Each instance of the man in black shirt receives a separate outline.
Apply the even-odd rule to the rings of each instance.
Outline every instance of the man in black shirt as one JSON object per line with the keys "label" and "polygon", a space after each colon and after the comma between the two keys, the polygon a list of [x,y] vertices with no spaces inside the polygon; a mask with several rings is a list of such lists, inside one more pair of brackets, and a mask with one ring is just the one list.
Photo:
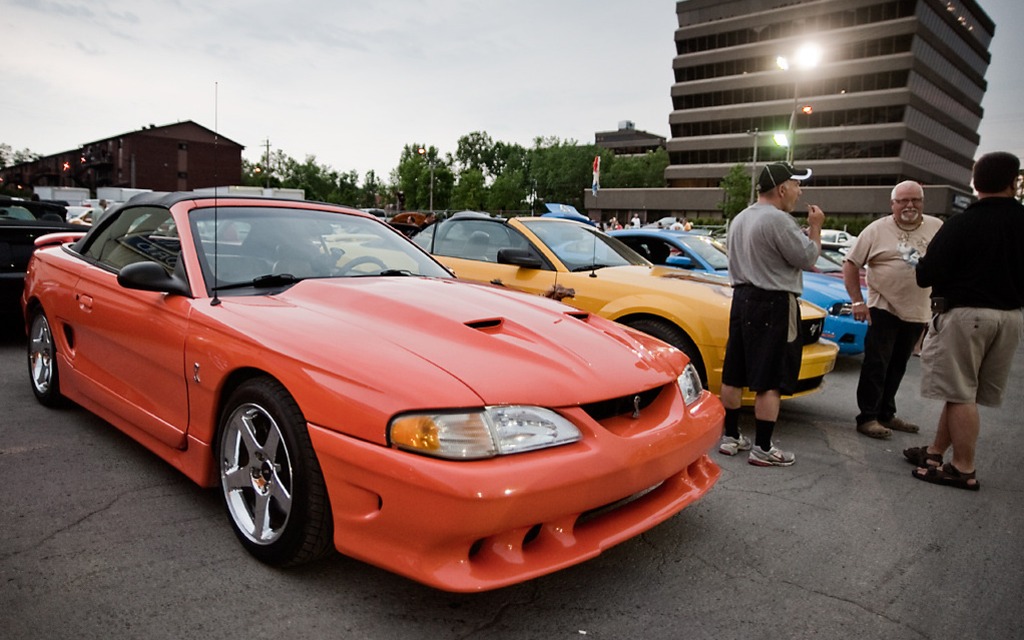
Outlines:
{"label": "man in black shirt", "polygon": [[[979,200],[947,221],[935,235],[916,269],[918,286],[932,286],[933,316],[922,351],[922,396],[945,401],[934,440],[930,445],[904,450],[905,457],[917,466],[912,475],[924,481],[977,491],[974,455],[980,427],[978,404],[999,407],[1024,324],[1024,206],[1014,198],[1020,176],[1020,160],[1007,152],[985,154],[974,164],[973,181]],[[952,446],[952,459],[943,465],[944,452]]]}

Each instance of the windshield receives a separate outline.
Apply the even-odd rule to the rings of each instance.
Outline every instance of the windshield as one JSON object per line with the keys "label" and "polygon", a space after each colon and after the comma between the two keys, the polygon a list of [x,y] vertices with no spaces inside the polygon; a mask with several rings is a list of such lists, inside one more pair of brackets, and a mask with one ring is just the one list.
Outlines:
{"label": "windshield", "polygon": [[27,221],[33,221],[37,218],[27,209],[17,205],[7,205],[0,208],[0,219],[5,219]]}
{"label": "windshield", "polygon": [[620,241],[605,234],[592,227],[581,223],[548,218],[543,220],[533,220],[523,221],[524,225],[544,243],[570,271],[581,271],[610,266],[648,265],[644,259]]}
{"label": "windshield", "polygon": [[728,258],[725,246],[718,241],[708,236],[703,236],[693,235],[691,236],[680,236],[681,241],[695,254],[705,261],[712,269],[719,270],[729,270]]}
{"label": "windshield", "polygon": [[281,286],[309,278],[424,275],[434,277],[452,277],[445,269],[390,227],[375,220],[341,213],[298,208],[270,207],[219,207],[194,210],[190,218],[205,279],[210,289],[219,290]]}
{"label": "windshield", "polygon": [[816,270],[822,273],[834,273],[843,271],[841,264],[841,262],[837,261],[830,255],[823,250],[817,259],[815,265]]}

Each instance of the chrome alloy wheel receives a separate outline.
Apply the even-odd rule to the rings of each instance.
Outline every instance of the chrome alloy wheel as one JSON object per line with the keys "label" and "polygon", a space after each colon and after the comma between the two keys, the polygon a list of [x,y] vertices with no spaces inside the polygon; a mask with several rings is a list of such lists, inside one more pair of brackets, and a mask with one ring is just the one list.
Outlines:
{"label": "chrome alloy wheel", "polygon": [[245,403],[235,408],[225,424],[221,438],[221,483],[229,513],[240,533],[256,545],[271,545],[283,535],[292,509],[293,483],[293,468],[287,444],[275,419],[266,409],[257,404]]}
{"label": "chrome alloy wheel", "polygon": [[47,396],[50,392],[53,381],[55,346],[49,323],[43,313],[37,313],[32,320],[29,335],[28,360],[32,385],[37,396]]}

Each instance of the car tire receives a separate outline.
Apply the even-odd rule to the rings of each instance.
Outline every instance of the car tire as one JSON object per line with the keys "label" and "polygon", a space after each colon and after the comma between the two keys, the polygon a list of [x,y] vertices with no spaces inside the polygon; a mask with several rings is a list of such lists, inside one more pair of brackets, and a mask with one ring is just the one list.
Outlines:
{"label": "car tire", "polygon": [[38,308],[30,316],[27,356],[29,374],[33,392],[36,398],[42,405],[53,408],[65,406],[67,402],[60,390],[57,350],[51,327],[43,310]]}
{"label": "car tire", "polygon": [[625,323],[637,330],[655,337],[675,347],[687,355],[699,374],[702,384],[706,389],[708,384],[706,370],[700,351],[684,331],[667,320],[656,318],[642,318]]}
{"label": "car tire", "polygon": [[231,394],[223,412],[219,430],[218,448],[219,472],[223,500],[234,532],[248,552],[266,564],[281,567],[298,565],[321,557],[330,550],[333,532],[331,511],[322,472],[311,443],[304,417],[295,401],[281,384],[267,376],[246,381]]}

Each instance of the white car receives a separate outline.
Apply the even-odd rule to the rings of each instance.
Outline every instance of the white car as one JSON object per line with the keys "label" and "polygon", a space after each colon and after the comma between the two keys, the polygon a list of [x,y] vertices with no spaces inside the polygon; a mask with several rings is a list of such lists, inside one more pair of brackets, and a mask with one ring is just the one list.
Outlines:
{"label": "white car", "polygon": [[853,245],[858,237],[843,230],[827,229],[821,230],[821,243],[823,248],[837,250],[845,255]]}
{"label": "white car", "polygon": [[667,216],[643,225],[643,228],[660,228],[669,229],[678,219],[674,216]]}

